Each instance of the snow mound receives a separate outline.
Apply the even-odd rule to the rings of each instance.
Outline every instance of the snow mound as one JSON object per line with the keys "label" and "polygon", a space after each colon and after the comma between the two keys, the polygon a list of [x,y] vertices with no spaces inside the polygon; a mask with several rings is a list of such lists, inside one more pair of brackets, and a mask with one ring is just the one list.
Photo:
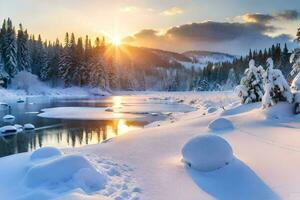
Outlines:
{"label": "snow mound", "polygon": [[3,121],[6,122],[11,122],[15,120],[15,116],[11,115],[6,115],[3,117]]}
{"label": "snow mound", "polygon": [[17,133],[18,131],[18,130],[15,126],[7,125],[9,126],[4,126],[0,128],[0,132],[4,134],[8,134]]}
{"label": "snow mound", "polygon": [[190,166],[195,169],[202,171],[212,171],[223,167],[231,162],[234,158],[232,149],[228,142],[222,138],[218,136],[214,135],[206,135],[202,136],[198,136],[191,139],[185,144],[182,150],[183,160]]}
{"label": "snow mound", "polygon": [[35,128],[36,127],[32,124],[28,124],[30,123],[24,125],[24,130],[34,130]]}
{"label": "snow mound", "polygon": [[25,177],[25,184],[29,187],[34,187],[47,186],[51,187],[54,185],[62,184],[66,184],[66,183],[74,188],[80,188],[87,192],[91,192],[96,191],[101,189],[105,186],[107,181],[107,177],[101,173],[96,170],[84,157],[76,155],[69,155],[67,156],[63,156],[44,162],[37,164],[31,167],[28,171]]}
{"label": "snow mound", "polygon": [[286,102],[280,102],[273,106],[268,108],[262,109],[262,112],[266,119],[283,119],[292,118],[298,115],[294,115],[293,110],[293,105]]}
{"label": "snow mound", "polygon": [[234,129],[234,127],[231,121],[227,119],[223,118],[217,118],[217,119],[209,123],[209,126],[208,126],[210,130],[215,131],[225,131]]}
{"label": "snow mound", "polygon": [[41,148],[37,150],[32,153],[30,159],[33,161],[37,160],[44,159],[56,156],[60,156],[62,155],[61,151],[56,148],[52,147],[45,147]]}
{"label": "snow mound", "polygon": [[207,113],[213,113],[217,111],[217,108],[213,107],[209,107],[207,110]]}

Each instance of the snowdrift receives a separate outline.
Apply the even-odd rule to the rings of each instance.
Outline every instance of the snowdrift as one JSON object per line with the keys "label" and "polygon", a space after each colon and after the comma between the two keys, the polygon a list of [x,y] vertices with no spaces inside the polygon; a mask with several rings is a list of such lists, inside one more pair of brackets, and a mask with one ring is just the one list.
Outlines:
{"label": "snowdrift", "polygon": [[195,169],[202,171],[212,171],[223,167],[231,162],[234,158],[232,149],[228,142],[222,138],[218,136],[214,135],[206,135],[202,136],[198,136],[191,139],[185,144],[182,150],[183,160],[190,166]]}
{"label": "snowdrift", "polygon": [[261,109],[261,111],[262,115],[266,118],[265,119],[275,120],[273,119],[281,120],[293,118],[299,118],[300,116],[293,113],[293,104],[292,104],[285,102],[280,102],[275,105],[271,107],[263,109]]}
{"label": "snowdrift", "polygon": [[[97,171],[84,157],[76,155],[70,155],[66,156],[60,156],[50,160],[40,163],[33,165],[28,171],[25,177],[25,184],[29,187],[38,187],[42,186],[49,187],[53,187],[53,185],[69,183],[68,184],[72,188],[76,188],[78,187],[89,193],[95,191],[102,189],[105,185],[107,181],[106,176]],[[52,150],[47,149],[53,152],[53,148]]]}
{"label": "snowdrift", "polygon": [[217,118],[217,119],[212,121],[211,123],[210,121],[208,128],[212,131],[226,131],[234,129],[234,127],[231,121],[227,119],[223,118]]}

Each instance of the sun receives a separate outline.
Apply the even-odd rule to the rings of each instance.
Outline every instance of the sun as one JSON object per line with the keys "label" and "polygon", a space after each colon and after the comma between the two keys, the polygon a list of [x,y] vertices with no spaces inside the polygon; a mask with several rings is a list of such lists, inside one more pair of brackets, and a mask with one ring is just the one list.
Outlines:
{"label": "sun", "polygon": [[122,44],[122,40],[121,37],[117,36],[113,36],[111,39],[112,44],[115,46],[120,46]]}

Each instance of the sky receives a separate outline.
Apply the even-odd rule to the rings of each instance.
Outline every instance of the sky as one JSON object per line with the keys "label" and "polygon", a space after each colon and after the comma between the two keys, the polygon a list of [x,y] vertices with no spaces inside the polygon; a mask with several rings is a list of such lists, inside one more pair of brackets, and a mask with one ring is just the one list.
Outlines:
{"label": "sky", "polygon": [[248,52],[249,48],[258,49],[267,47],[274,43],[283,43],[287,42],[289,46],[293,46],[292,40],[300,24],[300,1],[296,0],[225,0],[180,0],[65,0],[0,0],[0,20],[9,17],[13,20],[14,24],[22,23],[30,33],[41,34],[44,39],[53,40],[64,37],[65,32],[73,32],[78,36],[83,36],[87,34],[93,37],[104,35],[110,37],[121,37],[124,43],[181,52],[189,50],[207,50],[224,52],[239,55]]}

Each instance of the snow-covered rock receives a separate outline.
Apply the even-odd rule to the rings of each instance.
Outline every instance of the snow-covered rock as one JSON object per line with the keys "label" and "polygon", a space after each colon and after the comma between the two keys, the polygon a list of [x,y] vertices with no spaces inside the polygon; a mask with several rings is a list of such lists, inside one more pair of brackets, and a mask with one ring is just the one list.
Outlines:
{"label": "snow-covered rock", "polygon": [[15,120],[15,116],[11,115],[6,115],[3,117],[3,121],[6,122],[10,122]]}
{"label": "snow-covered rock", "polygon": [[19,124],[14,124],[14,126],[18,129],[23,129],[23,126]]}
{"label": "snow-covered rock", "polygon": [[42,159],[46,159],[51,157],[60,156],[62,155],[61,151],[56,148],[52,147],[45,147],[41,148],[35,151],[31,154],[30,159],[33,161]]}
{"label": "snow-covered rock", "polygon": [[80,188],[87,192],[91,192],[102,189],[106,185],[107,179],[106,175],[99,172],[83,157],[78,155],[69,155],[67,156],[61,156],[57,158],[44,162],[33,165],[28,171],[25,177],[25,184],[29,187],[34,188],[32,187],[48,186],[50,187],[54,185],[67,183],[71,186],[75,188]]}
{"label": "snow-covered rock", "polygon": [[3,134],[8,134],[17,133],[18,131],[18,130],[15,126],[7,125],[9,126],[4,126],[0,128],[0,132]]}
{"label": "snow-covered rock", "polygon": [[190,166],[195,169],[202,171],[212,171],[223,167],[231,162],[234,158],[232,149],[228,142],[222,138],[218,136],[214,135],[206,135],[202,136],[197,136],[189,140],[184,146],[182,150],[183,160]]}
{"label": "snow-covered rock", "polygon": [[229,120],[225,118],[217,118],[217,119],[212,121],[211,123],[210,121],[208,128],[212,131],[225,131],[234,129],[234,127],[233,123]]}
{"label": "snow-covered rock", "polygon": [[34,130],[35,128],[36,127],[32,124],[28,123],[24,125],[24,130],[28,130],[26,131],[30,130]]}

